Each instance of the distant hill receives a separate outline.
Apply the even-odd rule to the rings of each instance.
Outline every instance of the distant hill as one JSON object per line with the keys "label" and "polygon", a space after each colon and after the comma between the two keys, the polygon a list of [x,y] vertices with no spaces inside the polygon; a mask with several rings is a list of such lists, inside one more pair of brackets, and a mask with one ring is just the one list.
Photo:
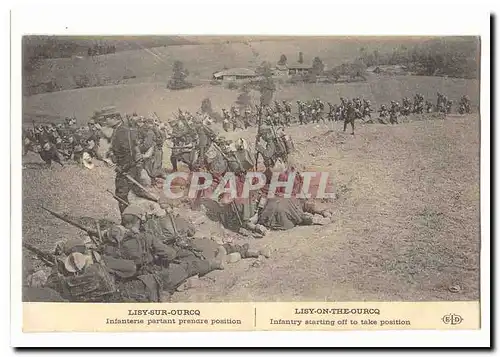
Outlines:
{"label": "distant hill", "polygon": [[[256,69],[264,60],[275,64],[283,53],[287,58],[289,63],[297,63],[299,52],[303,52],[304,62],[310,64],[315,56],[320,57],[327,70],[359,58],[362,53],[372,53],[377,50],[380,54],[390,54],[402,46],[409,48],[433,39],[429,37],[307,37],[303,36],[287,37],[241,36],[172,36],[154,37],[134,36],[120,37],[112,36],[90,37],[63,37],[34,36],[25,38],[24,95],[94,86],[151,82],[166,83],[171,76],[173,63],[178,60],[183,62],[185,67],[190,73],[188,80],[196,84],[210,82],[213,73],[224,68],[242,67]],[[87,55],[88,48],[101,42],[105,46],[116,46],[116,52],[94,58]],[[43,48],[53,57],[57,54],[65,58],[43,58],[31,63],[27,61],[35,48]]]}
{"label": "distant hill", "polygon": [[78,55],[87,55],[88,48],[96,45],[111,46],[115,46],[117,52],[123,51],[136,50],[145,48],[169,46],[195,44],[194,42],[184,37],[178,36],[125,36],[121,37],[113,36],[37,36],[23,36],[23,51],[27,57],[41,54],[43,58],[66,58]]}

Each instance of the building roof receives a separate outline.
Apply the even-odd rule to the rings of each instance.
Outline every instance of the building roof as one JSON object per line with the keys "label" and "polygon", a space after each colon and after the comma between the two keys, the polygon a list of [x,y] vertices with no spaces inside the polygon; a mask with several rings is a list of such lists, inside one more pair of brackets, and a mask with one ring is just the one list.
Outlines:
{"label": "building roof", "polygon": [[256,72],[254,70],[246,68],[234,68],[230,69],[224,70],[214,73],[214,77],[231,76],[249,76],[247,77],[257,76]]}
{"label": "building roof", "polygon": [[275,69],[278,70],[287,70],[288,68],[288,67],[285,63],[284,65],[276,64]]}
{"label": "building roof", "polygon": [[288,66],[289,69],[310,69],[312,68],[311,65],[309,65],[305,63],[300,63],[296,62],[298,63],[290,63]]}
{"label": "building roof", "polygon": [[288,68],[291,69],[309,69],[313,68],[309,65],[304,63],[291,63],[293,64],[288,64]]}

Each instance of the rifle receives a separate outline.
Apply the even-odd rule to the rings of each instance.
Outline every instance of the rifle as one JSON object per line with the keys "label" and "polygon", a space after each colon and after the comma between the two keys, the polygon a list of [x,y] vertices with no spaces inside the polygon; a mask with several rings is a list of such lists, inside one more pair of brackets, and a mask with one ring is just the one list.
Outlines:
{"label": "rifle", "polygon": [[258,107],[258,128],[255,143],[255,152],[256,150],[255,159],[255,171],[257,171],[258,164],[259,152],[257,149],[257,145],[260,137],[261,124],[262,118],[262,105],[259,109]]}
{"label": "rifle", "polygon": [[96,239],[96,238],[100,238],[98,232],[92,230],[84,227],[78,223],[75,222],[43,206],[40,207],[45,210],[54,216],[77,228],[86,232],[96,246],[100,246]]}
{"label": "rifle", "polygon": [[56,265],[55,260],[56,259],[54,255],[42,251],[26,242],[22,242],[23,247],[35,254],[39,259],[47,265],[47,266],[52,267]]}
{"label": "rifle", "polygon": [[191,251],[195,256],[202,260],[206,260],[206,258],[201,251],[189,245],[180,244],[181,241],[183,237],[178,233],[177,227],[171,213],[166,210],[165,210],[168,217],[172,226],[173,231],[174,235],[174,244],[181,248]]}
{"label": "rifle", "polygon": [[124,176],[130,181],[140,188],[142,190],[143,190],[147,197],[149,199],[153,201],[158,202],[159,201],[159,197],[151,193],[142,185],[127,173],[125,173]]}
{"label": "rifle", "polygon": [[[283,143],[280,137],[278,137],[273,121],[271,119],[270,124],[270,126],[272,130],[275,141],[278,146],[280,146],[280,147],[282,154],[281,156],[286,156],[284,157],[280,157],[283,161],[284,164],[288,165],[288,153],[286,149],[286,147]],[[283,153],[284,151],[284,155]]]}
{"label": "rifle", "polygon": [[123,204],[128,206],[129,204],[125,201],[119,197],[114,194],[113,193],[113,192],[109,190],[105,190],[112,195],[114,199]]}
{"label": "rifle", "polygon": [[98,236],[100,243],[104,242],[103,241],[102,235],[99,222],[96,219],[95,222],[97,230]]}

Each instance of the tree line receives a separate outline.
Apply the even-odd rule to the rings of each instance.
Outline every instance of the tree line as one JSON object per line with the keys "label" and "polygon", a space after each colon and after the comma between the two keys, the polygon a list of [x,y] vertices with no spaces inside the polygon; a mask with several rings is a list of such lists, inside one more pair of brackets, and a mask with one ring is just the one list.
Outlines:
{"label": "tree line", "polygon": [[470,37],[463,38],[446,38],[431,40],[412,46],[406,46],[402,45],[394,48],[391,52],[382,54],[377,50],[370,51],[365,48],[360,48],[360,55],[357,61],[361,61],[368,67],[384,65],[400,65],[405,66],[407,71],[417,75],[436,76],[447,76],[459,78],[477,78],[479,67],[479,42],[476,38]]}
{"label": "tree line", "polygon": [[89,57],[91,56],[95,56],[108,54],[112,54],[116,52],[116,48],[115,45],[106,45],[108,46],[95,44],[93,47],[88,47],[87,53]]}

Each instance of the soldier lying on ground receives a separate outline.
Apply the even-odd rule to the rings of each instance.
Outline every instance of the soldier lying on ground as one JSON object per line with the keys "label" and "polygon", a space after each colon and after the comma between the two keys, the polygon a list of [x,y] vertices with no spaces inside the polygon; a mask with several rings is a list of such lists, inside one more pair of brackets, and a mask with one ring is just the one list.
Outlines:
{"label": "soldier lying on ground", "polygon": [[268,232],[265,227],[257,223],[258,218],[256,197],[251,195],[249,198],[242,198],[235,200],[231,198],[229,194],[225,193],[220,198],[218,207],[215,208],[219,210],[219,218],[224,227],[240,233],[240,234],[247,235],[247,231],[258,234],[253,237],[260,237],[265,236]]}
{"label": "soldier lying on ground", "polygon": [[[306,200],[297,198],[297,196],[300,192],[302,183],[299,176],[295,176],[297,177],[294,183],[294,187],[289,198],[285,196],[285,191],[283,187],[276,188],[275,197],[268,198],[263,202],[261,210],[258,217],[257,223],[266,227],[272,230],[287,230],[299,225],[324,225],[331,222],[331,213],[327,210],[318,209],[314,203]],[[279,181],[287,181],[292,171],[287,171],[280,174]]]}

